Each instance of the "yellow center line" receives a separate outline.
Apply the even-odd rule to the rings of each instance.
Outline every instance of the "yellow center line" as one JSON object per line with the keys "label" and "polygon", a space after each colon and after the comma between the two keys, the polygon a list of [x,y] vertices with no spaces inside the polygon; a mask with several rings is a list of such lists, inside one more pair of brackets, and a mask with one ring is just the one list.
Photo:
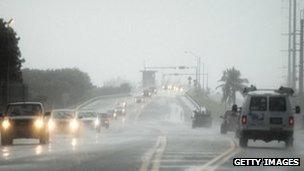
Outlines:
{"label": "yellow center line", "polygon": [[240,150],[236,150],[236,142],[234,140],[230,139],[229,138],[230,143],[230,147],[220,155],[214,158],[198,169],[200,171],[213,171],[226,161],[232,156],[236,154]]}

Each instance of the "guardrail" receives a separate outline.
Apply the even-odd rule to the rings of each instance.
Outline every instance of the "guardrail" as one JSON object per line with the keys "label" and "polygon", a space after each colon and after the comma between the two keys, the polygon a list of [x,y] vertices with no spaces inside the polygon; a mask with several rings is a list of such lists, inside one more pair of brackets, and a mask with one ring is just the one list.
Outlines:
{"label": "guardrail", "polygon": [[185,96],[192,104],[195,104],[193,105],[197,108],[200,108],[201,106],[196,100],[192,98],[188,92],[187,93],[186,91]]}
{"label": "guardrail", "polygon": [[128,97],[132,95],[128,93],[123,93],[125,94],[120,94],[108,95],[104,95],[91,98],[80,103],[72,107],[72,108],[76,108],[74,109],[78,110],[83,107],[87,105],[88,104],[100,99],[115,98],[124,97]]}

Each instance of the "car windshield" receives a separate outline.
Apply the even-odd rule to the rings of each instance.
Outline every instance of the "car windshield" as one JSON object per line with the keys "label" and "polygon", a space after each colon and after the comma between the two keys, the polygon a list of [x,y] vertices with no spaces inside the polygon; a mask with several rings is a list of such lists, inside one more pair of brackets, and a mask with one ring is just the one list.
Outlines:
{"label": "car windshield", "polygon": [[258,96],[256,97],[252,97],[250,103],[250,111],[266,111],[267,109],[267,98],[262,96]]}
{"label": "car windshield", "polygon": [[270,97],[269,100],[269,111],[286,111],[286,101],[285,97]]}
{"label": "car windshield", "polygon": [[75,115],[74,111],[53,111],[52,114],[53,118],[58,119],[69,119],[74,117]]}
{"label": "car windshield", "polygon": [[8,109],[7,111],[8,115],[13,116],[32,116],[42,114],[42,110],[40,105],[36,104],[19,104],[17,105],[9,105]]}

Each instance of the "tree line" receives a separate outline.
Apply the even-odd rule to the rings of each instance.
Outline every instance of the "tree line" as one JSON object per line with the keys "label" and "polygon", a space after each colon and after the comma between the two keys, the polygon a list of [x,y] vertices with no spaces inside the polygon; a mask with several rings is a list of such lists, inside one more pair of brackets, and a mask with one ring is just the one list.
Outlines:
{"label": "tree line", "polygon": [[114,94],[121,93],[128,93],[131,91],[131,87],[129,83],[124,83],[117,87],[98,87],[93,85],[90,78],[88,74],[76,68],[67,68],[63,69],[50,69],[46,70],[34,69],[23,69],[22,72],[24,83],[28,85],[29,100],[35,101],[39,101],[43,102],[49,106],[54,107],[65,107],[73,105],[79,103],[81,100],[98,96]]}

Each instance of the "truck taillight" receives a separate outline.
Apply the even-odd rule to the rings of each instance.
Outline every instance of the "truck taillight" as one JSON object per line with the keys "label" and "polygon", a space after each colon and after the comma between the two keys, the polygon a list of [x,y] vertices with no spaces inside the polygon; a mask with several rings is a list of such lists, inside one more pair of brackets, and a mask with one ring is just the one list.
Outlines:
{"label": "truck taillight", "polygon": [[241,117],[241,121],[243,125],[247,123],[247,117],[248,116],[244,115]]}
{"label": "truck taillight", "polygon": [[288,120],[289,125],[292,126],[294,125],[294,117],[292,116],[290,116]]}

